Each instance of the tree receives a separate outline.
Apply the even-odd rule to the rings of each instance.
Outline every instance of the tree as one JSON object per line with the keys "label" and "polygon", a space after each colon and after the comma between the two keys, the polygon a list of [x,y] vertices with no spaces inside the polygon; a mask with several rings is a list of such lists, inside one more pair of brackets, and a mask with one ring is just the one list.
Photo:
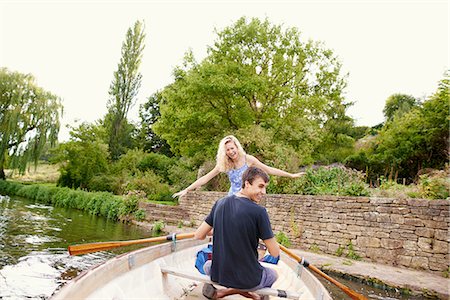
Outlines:
{"label": "tree", "polygon": [[328,120],[333,109],[343,104],[342,91],[345,86],[345,80],[340,71],[341,65],[330,50],[323,49],[322,44],[311,41],[304,43],[300,40],[300,33],[294,28],[282,30],[281,26],[272,25],[266,20],[252,19],[248,22],[245,18],[241,18],[234,24],[217,33],[217,39],[212,47],[208,47],[208,57],[198,64],[190,51],[186,54],[183,65],[174,70],[175,82],[168,86],[162,91],[161,116],[154,127],[155,132],[167,141],[175,153],[190,156],[200,152],[213,155],[219,139],[229,133],[235,133],[242,129],[257,127],[264,129],[276,141],[283,143],[308,157],[313,153],[315,144],[321,139],[320,128]]}
{"label": "tree", "polygon": [[53,152],[52,162],[62,162],[60,170],[60,176],[58,180],[58,185],[73,188],[81,188],[86,189],[94,176],[108,172],[108,154],[107,145],[100,140],[105,134],[103,126],[94,124],[82,123],[78,128],[71,128],[70,134],[71,136],[70,141],[59,145]]}
{"label": "tree", "polygon": [[350,158],[347,165],[368,170],[373,174],[388,176],[392,178],[399,177],[407,178],[409,182],[415,179],[419,170],[425,168],[431,168],[442,169],[449,160],[449,118],[448,113],[450,109],[449,98],[450,77],[446,74],[444,79],[440,81],[437,91],[432,95],[421,105],[417,105],[402,115],[397,115],[380,130],[372,147]]}
{"label": "tree", "polygon": [[114,78],[110,86],[109,94],[110,98],[108,102],[108,114],[106,118],[109,131],[109,151],[113,160],[117,160],[120,155],[124,153],[127,146],[127,142],[131,141],[129,137],[131,133],[129,125],[126,120],[127,115],[130,109],[135,103],[138,92],[141,85],[142,76],[138,71],[141,63],[142,55],[145,46],[144,43],[145,36],[143,23],[136,21],[133,27],[128,29],[125,40],[122,46],[122,56],[118,65],[118,69],[114,73]]}
{"label": "tree", "polygon": [[155,133],[152,128],[157,121],[160,117],[160,104],[162,100],[162,95],[158,92],[149,97],[147,102],[141,105],[139,113],[141,120],[141,126],[138,137],[138,141],[140,141],[141,147],[143,149],[146,151],[157,152],[163,154],[167,156],[173,156],[172,152],[170,151],[170,147],[167,142]]}
{"label": "tree", "polygon": [[386,101],[385,108],[384,106],[383,113],[388,123],[393,120],[395,116],[400,117],[409,111],[414,107],[418,106],[418,100],[412,96],[403,94],[394,94],[389,97]]}
{"label": "tree", "polygon": [[[26,166],[30,162],[36,163],[47,142],[53,146],[57,139],[60,126],[60,117],[62,113],[62,107],[60,98],[53,94],[36,85],[34,77],[29,74],[23,74],[16,72],[12,72],[2,67],[0,70],[0,179],[5,179],[4,167],[8,167],[14,169],[18,169],[22,173],[26,170]],[[8,166],[6,166],[7,157],[10,160]]]}

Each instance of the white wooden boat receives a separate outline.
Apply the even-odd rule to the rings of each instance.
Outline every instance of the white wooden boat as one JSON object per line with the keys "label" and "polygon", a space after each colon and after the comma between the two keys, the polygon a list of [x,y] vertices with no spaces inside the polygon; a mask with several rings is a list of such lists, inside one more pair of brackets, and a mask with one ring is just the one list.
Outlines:
{"label": "white wooden boat", "polygon": [[[68,283],[51,298],[52,300],[69,299],[206,299],[202,294],[202,287],[204,283],[209,281],[209,277],[201,274],[194,267],[195,259],[197,251],[206,246],[205,241],[201,241],[190,239],[156,245],[131,252],[118,256],[81,274]],[[258,291],[259,294],[271,295],[269,299],[278,299],[285,290],[288,298],[301,299],[332,299],[325,288],[309,271],[287,256],[283,255],[278,265],[264,264],[277,270],[279,277],[271,289],[263,289]],[[238,295],[226,297],[226,299],[246,299]]]}

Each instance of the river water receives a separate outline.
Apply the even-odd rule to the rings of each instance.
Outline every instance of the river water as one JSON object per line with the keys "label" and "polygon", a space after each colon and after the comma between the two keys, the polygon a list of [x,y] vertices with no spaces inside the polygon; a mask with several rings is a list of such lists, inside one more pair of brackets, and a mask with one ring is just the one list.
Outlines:
{"label": "river water", "polygon": [[111,221],[101,217],[93,216],[78,210],[54,207],[21,198],[0,196],[0,299],[47,299],[62,285],[82,271],[107,260],[121,252],[129,251],[133,248],[128,247],[110,252],[100,252],[77,256],[69,256],[67,249],[68,245],[102,241],[137,239],[151,236],[149,232],[139,227]]}
{"label": "river water", "polygon": [[[47,299],[66,282],[73,278],[82,271],[101,263],[121,253],[133,250],[142,246],[118,248],[114,250],[99,252],[78,256],[69,256],[67,249],[69,245],[101,241],[128,240],[149,237],[151,233],[142,228],[108,220],[102,217],[94,216],[75,209],[58,208],[21,198],[0,196],[0,299]],[[371,299],[425,299],[421,297],[403,296],[396,291],[387,291],[371,287],[357,282],[336,278],[340,282]],[[344,293],[326,280],[319,277],[334,299],[349,299]]]}

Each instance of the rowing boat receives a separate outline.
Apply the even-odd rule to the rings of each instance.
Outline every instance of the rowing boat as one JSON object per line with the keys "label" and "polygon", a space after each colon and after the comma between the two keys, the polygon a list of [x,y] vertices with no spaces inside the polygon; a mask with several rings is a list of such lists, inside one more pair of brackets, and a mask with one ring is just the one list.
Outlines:
{"label": "rowing boat", "polygon": [[[209,277],[201,274],[194,267],[196,253],[201,249],[206,246],[204,241],[190,240],[180,240],[148,247],[123,254],[93,268],[83,272],[60,289],[57,293],[52,296],[51,300],[70,299],[206,299],[202,294],[202,287],[205,282],[210,282]],[[259,290],[258,294],[269,295],[271,300],[279,297],[297,299],[320,299],[327,300],[331,298],[327,290],[308,270],[287,256],[283,255],[277,265],[263,264],[276,269],[279,275],[278,279],[271,288]],[[226,297],[226,299],[243,299],[238,295]]]}

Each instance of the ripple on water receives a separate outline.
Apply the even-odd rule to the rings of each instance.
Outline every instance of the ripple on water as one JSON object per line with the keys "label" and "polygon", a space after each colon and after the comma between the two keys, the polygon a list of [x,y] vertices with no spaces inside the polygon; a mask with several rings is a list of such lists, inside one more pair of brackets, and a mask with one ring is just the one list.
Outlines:
{"label": "ripple on water", "polygon": [[114,255],[110,253],[106,253],[80,256],[74,257],[69,255],[66,249],[62,248],[52,248],[46,250],[49,252],[33,252],[19,259],[18,263],[6,266],[0,270],[0,299],[47,299],[61,286],[69,279],[73,278],[80,272],[105,261]]}

